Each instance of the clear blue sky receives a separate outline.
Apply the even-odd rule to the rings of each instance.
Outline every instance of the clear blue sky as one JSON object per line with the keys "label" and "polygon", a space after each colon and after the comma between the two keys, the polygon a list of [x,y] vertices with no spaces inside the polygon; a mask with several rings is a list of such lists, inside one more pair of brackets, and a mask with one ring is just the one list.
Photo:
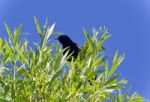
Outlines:
{"label": "clear blue sky", "polygon": [[60,31],[68,35],[81,46],[85,40],[84,36],[81,31],[81,29],[83,26],[88,29],[89,32],[92,27],[100,28],[98,27],[102,26],[106,26],[109,30],[112,36],[105,44],[108,48],[107,52],[111,59],[116,50],[119,50],[120,54],[125,52],[126,57],[123,63],[122,63],[117,71],[123,74],[120,76],[125,78],[129,81],[128,85],[132,85],[131,93],[135,91],[139,92],[144,98],[150,99],[150,40],[150,0],[0,0],[0,37],[2,37],[6,34],[3,22],[6,21],[11,28],[18,26],[21,22],[23,25],[23,32],[27,32],[31,34],[28,37],[28,39],[31,43],[33,40],[38,41],[37,36],[33,18],[35,15],[39,19],[40,23],[44,23],[46,17],[48,17],[50,25],[54,22],[57,24],[55,30]]}

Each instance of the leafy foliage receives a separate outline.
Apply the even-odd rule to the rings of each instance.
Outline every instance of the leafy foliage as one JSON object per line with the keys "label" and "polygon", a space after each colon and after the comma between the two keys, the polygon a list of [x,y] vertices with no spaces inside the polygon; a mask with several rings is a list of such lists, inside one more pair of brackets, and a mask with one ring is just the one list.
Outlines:
{"label": "leafy foliage", "polygon": [[[36,50],[29,46],[27,39],[18,40],[21,32],[22,25],[15,29],[13,34],[12,32],[6,23],[4,24],[9,37],[8,40],[4,39],[0,39],[0,98],[0,102],[68,102],[100,102],[108,100],[114,102],[143,102],[143,98],[136,93],[131,96],[128,96],[129,90],[123,95],[121,91],[128,80],[123,79],[118,81],[119,74],[115,73],[116,70],[124,58],[124,55],[118,56],[118,51],[114,54],[114,58],[112,64],[110,67],[108,62],[107,57],[104,52],[106,48],[105,49],[102,45],[110,36],[107,29],[93,30],[93,35],[91,38],[85,28],[83,28],[83,33],[85,36],[86,40],[78,57],[75,61],[68,62],[66,61],[67,53],[63,56],[62,52],[60,49],[58,42],[56,44],[52,43],[48,46],[48,40],[53,33],[54,28],[55,24],[48,26],[47,20],[44,26],[43,31],[42,30],[36,17],[34,19],[36,25],[37,31],[40,37],[40,44],[35,43]],[[98,75],[97,79],[93,81],[94,75]],[[69,67],[69,70],[65,70],[64,67]],[[90,86],[89,79],[92,84]]]}

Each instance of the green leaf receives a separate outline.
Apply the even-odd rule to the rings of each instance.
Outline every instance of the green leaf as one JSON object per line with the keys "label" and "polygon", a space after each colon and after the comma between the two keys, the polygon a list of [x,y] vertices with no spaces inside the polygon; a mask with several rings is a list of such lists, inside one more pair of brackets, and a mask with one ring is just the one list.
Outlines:
{"label": "green leaf", "polygon": [[6,50],[5,49],[6,52],[4,53],[7,53],[12,54],[13,50],[9,45],[8,42],[5,42],[5,46],[4,46]]}
{"label": "green leaf", "polygon": [[18,72],[16,76],[17,79],[21,76],[23,75],[25,78],[30,78],[30,76],[25,69],[21,68],[20,68],[16,66],[17,67],[15,67]]}
{"label": "green leaf", "polygon": [[104,62],[107,58],[107,56],[103,56],[105,55],[102,56],[98,59],[95,61],[94,62],[92,67],[100,67],[104,65],[103,62],[104,64]]}
{"label": "green leaf", "polygon": [[122,80],[117,83],[119,84],[127,84],[128,81],[124,79],[122,79]]}
{"label": "green leaf", "polygon": [[16,31],[15,29],[14,36],[14,44],[15,46],[18,41],[18,38],[21,31],[22,25],[22,23],[17,29]]}
{"label": "green leaf", "polygon": [[40,47],[44,48],[46,46],[48,39],[52,33],[55,26],[55,24],[54,24],[50,27],[48,27],[45,33],[43,38],[42,39],[42,46]]}
{"label": "green leaf", "polygon": [[90,45],[92,45],[92,40],[87,32],[85,28],[82,29],[85,36]]}
{"label": "green leaf", "polygon": [[87,79],[91,79],[92,78],[96,76],[94,75],[98,75],[104,72],[106,70],[97,70],[93,72],[88,75]]}
{"label": "green leaf", "polygon": [[22,54],[21,50],[20,52],[18,48],[15,49],[18,54],[20,58],[20,62],[21,61],[26,64],[27,62],[26,56]]}
{"label": "green leaf", "polygon": [[116,52],[113,59],[113,63],[115,63],[117,61],[118,55],[118,51],[116,51]]}
{"label": "green leaf", "polygon": [[34,15],[34,20],[36,27],[37,31],[41,38],[42,38],[42,32],[38,21],[36,17]]}
{"label": "green leaf", "polygon": [[127,102],[129,92],[131,88],[131,87],[127,89],[127,90],[123,96],[123,101],[121,102]]}
{"label": "green leaf", "polygon": [[113,63],[111,70],[109,72],[108,76],[110,77],[116,70],[120,64],[123,60],[124,59],[124,55],[123,55],[118,58],[118,51],[117,51],[114,56]]}
{"label": "green leaf", "polygon": [[83,74],[87,74],[92,71],[92,62],[93,64],[92,58],[89,58],[86,63],[86,66],[83,71]]}
{"label": "green leaf", "polygon": [[115,84],[116,84],[117,79],[119,76],[119,74],[116,75],[108,80],[108,81],[105,82],[105,85],[110,84],[108,85]]}
{"label": "green leaf", "polygon": [[91,39],[88,33],[84,27],[83,29],[82,29],[85,36],[88,41],[91,40]]}
{"label": "green leaf", "polygon": [[6,23],[4,23],[6,30],[8,34],[8,35],[13,42],[13,36],[10,29]]}
{"label": "green leaf", "polygon": [[139,94],[135,92],[128,100],[128,102],[144,102],[144,100]]}
{"label": "green leaf", "polygon": [[108,69],[109,67],[108,62],[106,62],[105,67],[105,73],[104,71],[105,81],[108,77]]}
{"label": "green leaf", "polygon": [[45,48],[44,51],[46,53],[50,53],[53,49],[54,45],[52,43],[51,45]]}
{"label": "green leaf", "polygon": [[0,98],[0,102],[11,102],[3,98]]}
{"label": "green leaf", "polygon": [[108,33],[105,29],[101,31],[102,33],[102,35],[100,39],[97,43],[97,47],[98,51],[102,52],[102,50],[103,52],[106,48],[101,45],[105,42],[104,41],[111,37],[111,35],[107,35]]}
{"label": "green leaf", "polygon": [[63,35],[63,33],[61,32],[52,31],[54,32],[51,34],[56,34]]}
{"label": "green leaf", "polygon": [[65,72],[61,69],[57,71],[52,77],[49,83],[50,86],[56,79],[56,78],[60,78],[58,77],[64,73]]}
{"label": "green leaf", "polygon": [[0,37],[0,48],[2,48],[3,42],[3,41]]}

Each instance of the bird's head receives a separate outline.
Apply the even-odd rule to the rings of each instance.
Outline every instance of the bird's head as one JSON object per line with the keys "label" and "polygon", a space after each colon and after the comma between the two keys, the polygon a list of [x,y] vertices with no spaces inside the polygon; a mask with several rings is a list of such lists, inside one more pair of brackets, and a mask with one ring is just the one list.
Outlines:
{"label": "bird's head", "polygon": [[66,35],[61,35],[57,38],[60,43],[65,46],[75,43]]}

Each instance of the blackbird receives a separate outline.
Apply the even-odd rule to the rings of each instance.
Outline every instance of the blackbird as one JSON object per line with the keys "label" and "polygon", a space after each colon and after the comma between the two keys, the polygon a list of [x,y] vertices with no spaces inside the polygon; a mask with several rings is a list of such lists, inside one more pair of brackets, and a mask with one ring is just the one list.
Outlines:
{"label": "blackbird", "polygon": [[68,55],[71,55],[71,57],[67,59],[67,61],[71,61],[73,57],[75,59],[76,59],[78,55],[78,54],[81,50],[81,48],[74,42],[66,35],[62,35],[58,37],[58,41],[63,45],[63,49],[67,48],[66,49],[66,50],[63,51],[63,56],[69,49]]}
{"label": "blackbird", "polygon": [[[72,59],[72,58],[76,59],[78,55],[81,50],[81,48],[77,45],[78,44],[74,42],[66,35],[62,35],[58,37],[58,41],[63,45],[63,49],[67,48],[66,49],[66,50],[63,51],[63,56],[69,49],[68,55],[72,54],[71,55],[71,57],[66,60],[70,62]],[[96,74],[94,79],[93,77],[92,80],[96,80],[97,76]],[[91,85],[93,84],[89,81],[91,80],[88,80],[90,84]]]}

